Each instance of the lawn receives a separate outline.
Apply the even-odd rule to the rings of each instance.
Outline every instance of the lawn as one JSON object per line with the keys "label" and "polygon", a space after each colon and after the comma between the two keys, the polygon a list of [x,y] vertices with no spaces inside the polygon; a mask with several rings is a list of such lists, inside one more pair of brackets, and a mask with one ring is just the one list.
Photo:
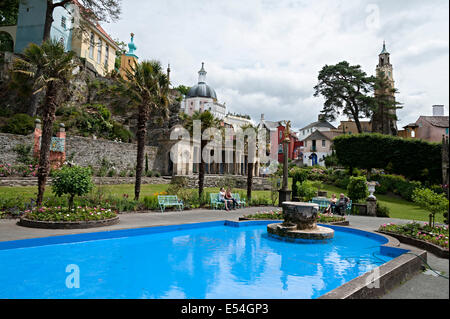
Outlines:
{"label": "lawn", "polygon": [[[415,204],[404,200],[395,196],[385,195],[376,195],[379,203],[390,208],[390,217],[394,218],[421,221],[428,221],[428,213],[415,205]],[[0,197],[4,197],[8,198],[15,197],[20,197],[27,201],[36,197],[37,187],[0,187]],[[101,189],[107,194],[121,197],[127,193],[130,199],[134,197],[134,184],[125,184],[123,185],[108,185],[96,186],[96,190]],[[167,191],[168,185],[160,184],[143,184],[141,187],[141,198],[152,195],[158,192]],[[328,191],[329,198],[332,193],[338,194],[342,193],[346,194],[347,191],[331,185],[324,185],[322,189]],[[252,191],[253,198],[259,198],[263,197],[270,198],[270,191]],[[46,197],[52,196],[51,186],[46,187]],[[204,190],[211,192],[218,192],[219,188],[207,188]],[[443,216],[436,216],[436,222],[443,222]],[[245,193],[246,190],[239,190]]]}

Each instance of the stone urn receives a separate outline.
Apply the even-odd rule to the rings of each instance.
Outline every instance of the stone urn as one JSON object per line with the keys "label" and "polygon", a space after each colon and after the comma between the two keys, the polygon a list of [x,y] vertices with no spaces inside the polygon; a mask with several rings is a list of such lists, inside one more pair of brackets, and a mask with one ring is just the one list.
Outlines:
{"label": "stone urn", "polygon": [[332,239],[334,236],[334,230],[330,228],[317,225],[317,221],[319,209],[319,205],[314,203],[292,202],[282,202],[283,212],[283,216],[284,222],[280,224],[269,224],[267,227],[268,234],[274,238],[292,241],[299,241],[309,240],[320,241]]}
{"label": "stone urn", "polygon": [[297,230],[311,229],[315,229],[317,226],[316,222],[317,220],[319,208],[317,204],[311,203],[302,203],[300,206],[298,203],[290,202],[285,202],[282,204],[283,210],[283,217],[284,221],[283,226],[295,225]]}

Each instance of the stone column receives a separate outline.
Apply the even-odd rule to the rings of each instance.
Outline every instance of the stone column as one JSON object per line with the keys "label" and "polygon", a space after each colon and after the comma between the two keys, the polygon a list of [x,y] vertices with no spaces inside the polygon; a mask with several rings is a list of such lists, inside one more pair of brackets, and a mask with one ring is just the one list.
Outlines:
{"label": "stone column", "polygon": [[370,197],[366,199],[367,209],[367,215],[370,216],[376,217],[376,215],[377,199],[374,197]]}

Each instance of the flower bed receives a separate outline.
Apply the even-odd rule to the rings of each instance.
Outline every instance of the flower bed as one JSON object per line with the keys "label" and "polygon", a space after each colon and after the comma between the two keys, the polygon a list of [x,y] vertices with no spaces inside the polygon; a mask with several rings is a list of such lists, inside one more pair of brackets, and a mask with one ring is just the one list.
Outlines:
{"label": "flower bed", "polygon": [[[269,211],[263,212],[258,212],[255,214],[250,215],[246,215],[243,217],[239,219],[241,220],[283,220],[283,214],[281,210],[273,210]],[[320,223],[339,223],[346,222],[345,218],[340,216],[327,215],[321,214],[319,212],[317,222]]]}
{"label": "flower bed", "polygon": [[449,250],[449,245],[448,240],[449,234],[449,230],[448,226],[438,226],[432,227],[426,223],[423,225],[415,222],[401,225],[392,224],[392,223],[381,225],[378,231],[384,233],[394,236],[402,242],[414,245],[428,250],[440,256],[448,258]]}
{"label": "flower bed", "polygon": [[44,207],[26,211],[25,211],[18,224],[22,226],[36,228],[59,229],[74,229],[89,228],[113,225],[119,222],[119,218],[115,212],[110,209],[82,207],[78,207],[70,211],[66,208],[56,207],[46,208],[48,207]]}
{"label": "flower bed", "polygon": [[117,216],[115,212],[110,209],[82,207],[78,206],[77,208],[72,209],[72,211],[68,211],[68,209],[60,207],[43,207],[25,211],[24,217],[30,220],[44,221],[63,222],[86,221],[90,221],[103,220],[113,218]]}
{"label": "flower bed", "polygon": [[7,177],[11,176],[22,177],[36,177],[37,175],[38,169],[38,165],[34,165],[30,164],[29,165],[21,164],[17,165],[5,164],[0,164],[0,177]]}

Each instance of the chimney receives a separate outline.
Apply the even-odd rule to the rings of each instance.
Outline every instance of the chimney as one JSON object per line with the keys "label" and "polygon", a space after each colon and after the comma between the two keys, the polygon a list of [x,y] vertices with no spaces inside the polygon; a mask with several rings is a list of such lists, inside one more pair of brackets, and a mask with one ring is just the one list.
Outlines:
{"label": "chimney", "polygon": [[261,115],[261,121],[264,121],[265,120],[265,116],[263,112]]}
{"label": "chimney", "polygon": [[444,116],[444,105],[433,105],[433,116]]}

